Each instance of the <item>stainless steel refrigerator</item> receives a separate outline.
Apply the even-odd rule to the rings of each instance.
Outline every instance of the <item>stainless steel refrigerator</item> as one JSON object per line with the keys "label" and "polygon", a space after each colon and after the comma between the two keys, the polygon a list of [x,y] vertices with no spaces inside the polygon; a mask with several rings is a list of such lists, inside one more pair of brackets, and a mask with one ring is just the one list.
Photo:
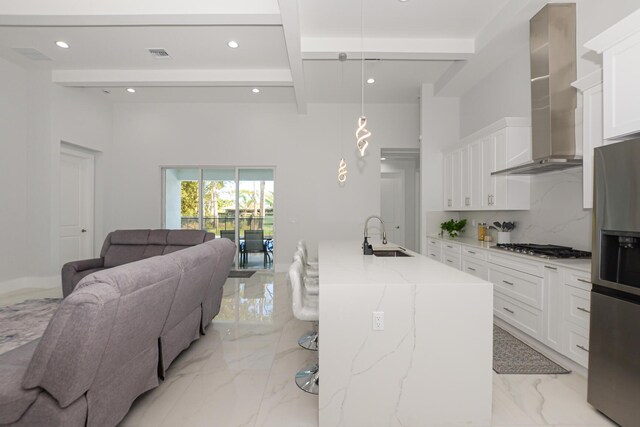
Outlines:
{"label": "stainless steel refrigerator", "polygon": [[594,153],[594,212],[591,309],[589,353],[588,400],[597,409],[622,426],[640,426],[640,138],[604,146],[596,149]]}

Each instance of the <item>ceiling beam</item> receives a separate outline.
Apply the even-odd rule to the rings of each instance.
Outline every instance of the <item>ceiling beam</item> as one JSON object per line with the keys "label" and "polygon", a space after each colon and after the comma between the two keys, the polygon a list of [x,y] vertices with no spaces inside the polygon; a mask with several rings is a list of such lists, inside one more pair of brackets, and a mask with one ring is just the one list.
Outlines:
{"label": "ceiling beam", "polygon": [[191,0],[170,1],[142,0],[133,1],[127,0],[92,1],[62,0],[20,0],[3,4],[0,20],[0,26],[109,26],[168,25],[280,25],[280,18],[277,0],[219,0],[213,1]]}
{"label": "ceiling beam", "polygon": [[290,69],[295,93],[298,111],[301,114],[306,114],[307,110],[307,98],[303,64],[301,49],[301,38],[298,7],[297,0],[278,0],[288,56]]}
{"label": "ceiling beam", "polygon": [[233,86],[258,86],[262,87],[269,86],[293,86],[290,70],[286,69],[249,69],[231,70],[227,69],[201,70],[171,69],[173,70],[52,70],[52,82],[63,86],[76,87],[125,87],[129,86],[146,87],[191,87],[195,86],[208,87]]}
{"label": "ceiling beam", "polygon": [[411,60],[465,60],[471,57],[475,52],[475,43],[473,39],[411,39],[389,38],[367,38],[362,42],[360,38],[302,38],[302,56],[304,60],[331,59],[336,59],[339,52],[346,52],[349,59],[359,59],[363,49],[366,59]]}

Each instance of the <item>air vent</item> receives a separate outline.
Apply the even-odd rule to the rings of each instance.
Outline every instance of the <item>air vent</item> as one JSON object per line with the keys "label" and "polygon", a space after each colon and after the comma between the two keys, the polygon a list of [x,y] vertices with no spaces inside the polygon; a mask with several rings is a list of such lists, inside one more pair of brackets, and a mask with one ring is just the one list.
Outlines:
{"label": "air vent", "polygon": [[165,49],[159,48],[147,48],[148,51],[154,59],[171,59],[171,57]]}
{"label": "air vent", "polygon": [[41,52],[36,49],[32,48],[13,48],[14,51],[22,55],[31,60],[36,61],[51,61],[52,59],[48,57]]}

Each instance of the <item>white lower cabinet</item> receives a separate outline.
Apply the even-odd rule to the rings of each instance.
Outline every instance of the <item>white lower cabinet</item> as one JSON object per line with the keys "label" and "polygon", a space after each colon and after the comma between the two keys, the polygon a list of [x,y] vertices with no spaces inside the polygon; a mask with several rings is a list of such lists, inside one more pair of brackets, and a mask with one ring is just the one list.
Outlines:
{"label": "white lower cabinet", "polygon": [[427,256],[432,259],[440,262],[442,258],[442,242],[437,239],[428,238],[427,243]]}
{"label": "white lower cabinet", "polygon": [[541,340],[543,327],[543,315],[541,311],[521,303],[505,295],[498,291],[494,290],[494,315],[526,333],[534,338]]}
{"label": "white lower cabinet", "polygon": [[462,271],[473,275],[483,280],[488,280],[488,270],[485,261],[475,258],[463,255],[462,260]]}
{"label": "white lower cabinet", "polygon": [[562,273],[557,266],[549,265],[544,264],[544,287],[543,291],[544,299],[544,320],[543,343],[558,352],[562,352],[562,308],[563,294]]}
{"label": "white lower cabinet", "polygon": [[494,284],[494,316],[500,319],[584,367],[588,365],[590,306],[590,294],[591,286],[589,273],[564,267],[548,262],[530,257],[514,255],[490,249],[478,248],[472,244],[462,244],[443,239],[428,238],[428,256],[436,258],[441,254],[441,262]]}

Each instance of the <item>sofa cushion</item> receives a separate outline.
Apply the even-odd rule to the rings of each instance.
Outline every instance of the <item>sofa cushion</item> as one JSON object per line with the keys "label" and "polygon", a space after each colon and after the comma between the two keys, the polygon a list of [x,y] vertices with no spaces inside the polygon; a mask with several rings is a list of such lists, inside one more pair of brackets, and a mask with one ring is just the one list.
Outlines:
{"label": "sofa cushion", "polygon": [[0,424],[7,424],[15,422],[22,416],[27,409],[37,398],[42,389],[36,388],[26,389],[22,387],[22,380],[39,340],[37,339],[1,355],[0,356]]}
{"label": "sofa cushion", "polygon": [[203,243],[207,232],[203,230],[170,230],[167,236],[167,245],[186,246],[191,246]]}
{"label": "sofa cushion", "polygon": [[163,255],[165,249],[165,245],[147,245],[144,250],[142,259],[150,258],[150,257]]}
{"label": "sofa cushion", "polygon": [[98,283],[83,287],[89,280],[102,272],[98,272],[82,280],[68,297],[64,299],[46,329],[34,353],[22,383],[24,388],[40,387],[46,390],[63,408],[71,404],[87,391],[92,384],[109,338],[119,302],[117,289],[106,284]]}
{"label": "sofa cushion", "polygon": [[143,230],[117,230],[110,233],[110,243],[113,245],[146,245],[149,241],[149,237],[151,230],[145,229]]}
{"label": "sofa cushion", "polygon": [[147,243],[150,245],[163,245],[161,246],[167,245],[167,236],[170,230],[166,229],[157,229],[153,230],[150,230]]}
{"label": "sofa cushion", "polygon": [[118,266],[143,259],[146,247],[146,245],[130,245],[118,244],[116,245],[112,244],[108,248],[104,257],[104,267],[109,268]]}

